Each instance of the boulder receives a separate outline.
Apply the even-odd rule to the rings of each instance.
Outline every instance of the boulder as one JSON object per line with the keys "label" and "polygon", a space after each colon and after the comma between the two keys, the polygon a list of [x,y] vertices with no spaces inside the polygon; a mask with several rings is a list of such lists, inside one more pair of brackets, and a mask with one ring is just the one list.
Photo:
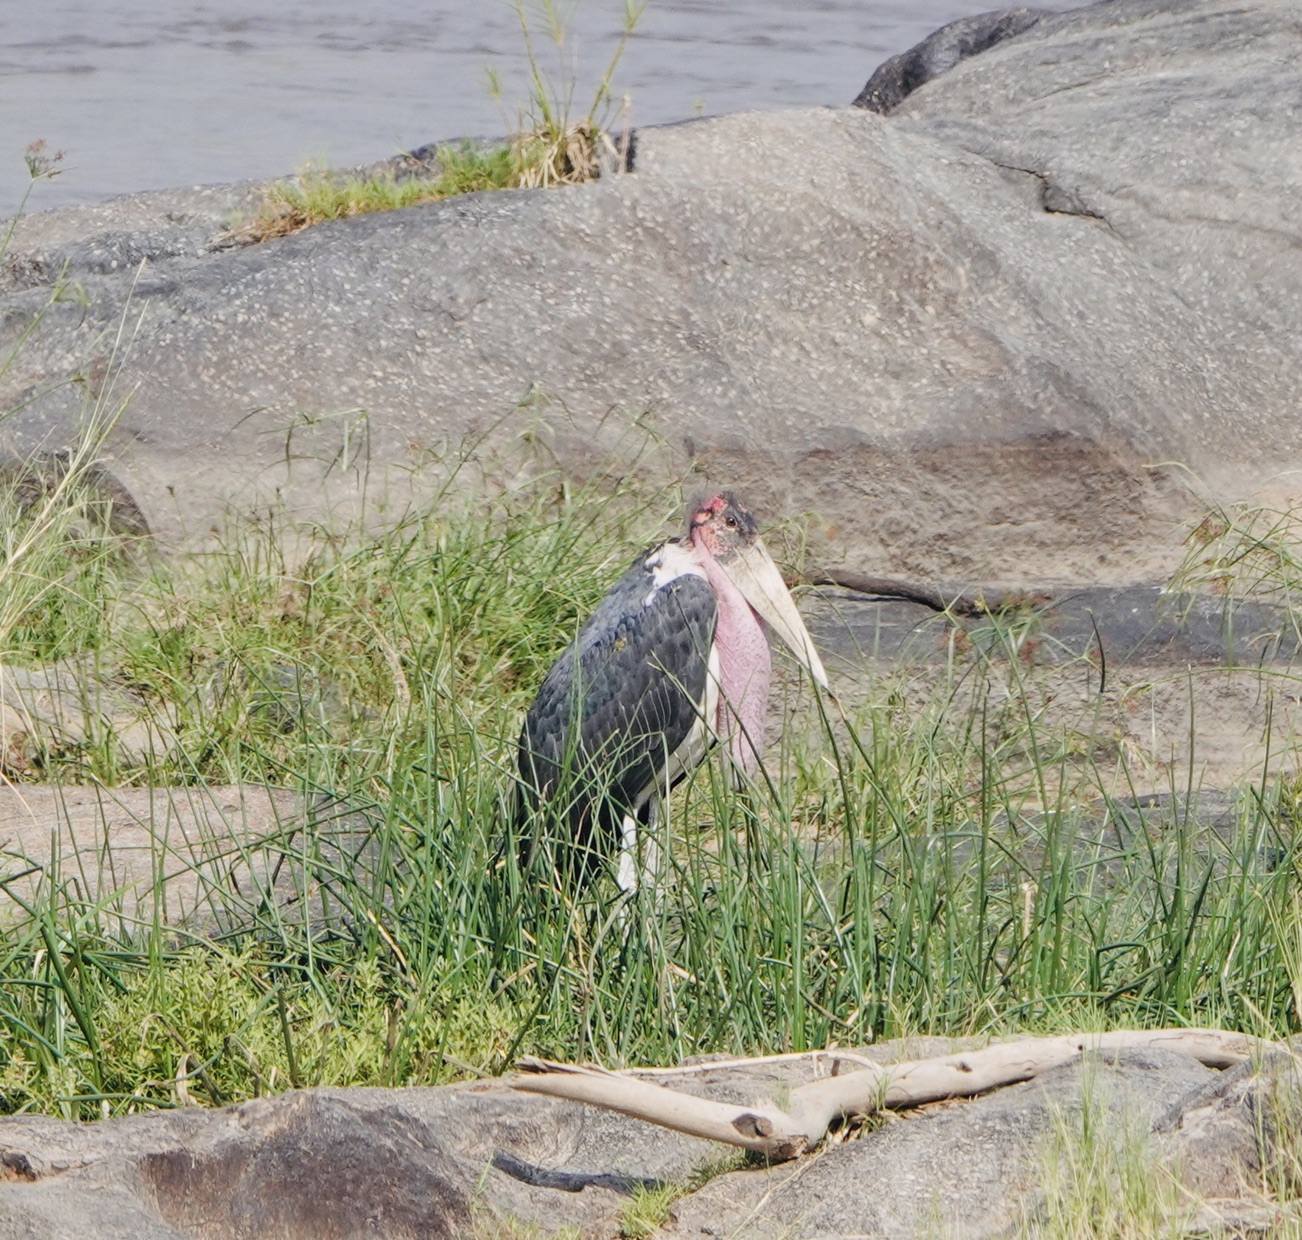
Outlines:
{"label": "boulder", "polygon": [[[614,1114],[515,1092],[504,1082],[412,1089],[312,1089],[210,1111],[190,1107],[80,1125],[33,1115],[0,1119],[0,1238],[144,1237],[231,1240],[267,1236],[321,1240],[368,1235],[400,1238],[547,1234],[568,1226],[588,1236],[618,1236],[623,1212],[638,1185],[676,1184],[682,1189],[660,1234],[677,1236],[910,1237],[938,1230],[958,1239],[1006,1234],[1045,1207],[1038,1189],[1053,1132],[1071,1135],[1091,1115],[1098,1149],[1137,1152],[1179,1171],[1190,1192],[1181,1202],[1190,1220],[1270,1219],[1277,1211],[1247,1188],[1270,1148],[1269,1092],[1297,1088],[1291,1059],[1268,1061],[1259,1076],[1247,1068],[1217,1073],[1176,1052],[1151,1049],[1080,1063],[973,1100],[933,1105],[789,1165],[724,1170],[719,1147]],[[662,1084],[749,1105],[812,1078],[810,1061],[780,1060],[656,1074]],[[855,1051],[884,1063],[953,1049],[930,1038]]]}
{"label": "boulder", "polygon": [[[583,186],[481,195],[323,226],[254,247],[227,249],[218,236],[251,187],[149,196],[22,220],[8,255],[2,343],[10,345],[46,311],[0,380],[0,405],[29,401],[5,426],[15,453],[63,446],[82,419],[86,390],[117,415],[102,453],[150,526],[169,542],[203,539],[231,506],[244,512],[278,499],[300,517],[336,519],[410,497],[416,465],[441,462],[467,441],[503,449],[541,435],[571,475],[608,467],[692,470],[747,490],[758,512],[810,514],[811,548],[823,563],[963,582],[1131,584],[1161,580],[1179,559],[1181,530],[1213,496],[1295,496],[1302,366],[1302,118],[1296,97],[1298,0],[1119,0],[1040,20],[915,88],[885,117],[857,107],[727,116],[638,132],[633,172]],[[57,271],[79,282],[86,300],[46,304]],[[649,425],[661,447],[648,459],[629,438]],[[73,372],[86,382],[48,389]]]}

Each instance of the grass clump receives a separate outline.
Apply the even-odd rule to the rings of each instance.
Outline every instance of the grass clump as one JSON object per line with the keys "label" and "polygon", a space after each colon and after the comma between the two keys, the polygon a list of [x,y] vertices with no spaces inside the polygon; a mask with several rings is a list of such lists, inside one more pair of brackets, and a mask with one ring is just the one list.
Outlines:
{"label": "grass clump", "polygon": [[471,1240],[582,1240],[583,1234],[579,1227],[564,1227],[558,1230],[542,1227],[536,1224],[523,1222],[513,1217],[500,1215],[481,1204],[472,1209],[472,1221]]}
{"label": "grass clump", "polygon": [[95,650],[106,637],[103,603],[125,571],[134,539],[116,534],[106,522],[105,499],[98,493],[86,459],[59,459],[12,470],[0,477],[0,631],[6,637],[4,652],[10,658],[56,661],[82,651]]}
{"label": "grass clump", "polygon": [[[540,0],[536,7],[514,0],[528,65],[529,100],[520,108],[517,129],[505,145],[489,146],[470,141],[439,146],[429,167],[419,164],[367,175],[340,174],[327,168],[309,167],[295,177],[268,188],[256,217],[226,234],[230,244],[249,244],[289,235],[316,224],[437,201],[471,192],[582,183],[599,177],[603,149],[624,169],[628,158],[627,116],[622,137],[616,143],[603,128],[610,108],[612,77],[646,5],[625,0],[622,30],[587,111],[580,117],[573,116],[574,71],[566,68],[558,75],[547,71],[534,30],[537,23],[558,54],[564,50],[571,13],[551,0]],[[490,89],[495,99],[503,99],[501,81],[490,71]]]}
{"label": "grass clump", "polygon": [[644,1185],[639,1183],[633,1187],[630,1199],[621,1213],[619,1235],[625,1240],[647,1240],[669,1221],[673,1204],[683,1193],[683,1188],[673,1184]]}
{"label": "grass clump", "polygon": [[[534,33],[535,20],[559,57],[564,50],[571,11],[551,0],[539,0],[532,12],[524,0],[513,0],[528,63],[529,97],[520,111],[516,134],[510,143],[521,171],[520,185],[527,187],[584,182],[598,177],[602,147],[606,148],[622,168],[627,166],[628,151],[627,114],[618,144],[608,136],[605,127],[613,100],[611,88],[615,70],[645,10],[647,0],[625,0],[621,33],[585,114],[576,118],[573,99],[577,74],[567,65],[557,75],[548,71]],[[503,96],[500,80],[490,71],[490,91],[500,101]]]}
{"label": "grass clump", "polygon": [[[77,374],[58,384],[79,391],[84,407],[73,446],[22,460],[15,457],[0,462],[0,686],[6,663],[25,660],[54,661],[97,648],[103,638],[104,601],[148,530],[133,502],[97,465],[97,457],[123,406],[117,390],[115,360],[128,341],[128,323],[125,311],[105,364],[97,363],[89,375]],[[49,312],[59,303],[82,298],[81,290],[60,275],[53,280],[44,304],[32,314],[0,360],[0,379],[16,365],[26,343]],[[30,181],[19,208],[0,240],[0,266],[4,266],[21,213],[38,182],[57,176],[63,152],[49,153],[41,140],[30,144],[25,155]],[[24,410],[21,404],[0,412],[0,427]]]}
{"label": "grass clump", "polygon": [[1257,1088],[1253,1111],[1258,1127],[1257,1139],[1261,1182],[1256,1186],[1264,1196],[1281,1206],[1285,1213],[1277,1234],[1291,1238],[1302,1234],[1302,1063],[1298,1061],[1296,1043],[1290,1057],[1278,1056],[1266,1062]]}
{"label": "grass clump", "polygon": [[[6,222],[4,232],[0,239],[0,257],[7,256],[16,229],[26,210],[32,194],[40,182],[55,179],[62,171],[61,165],[65,157],[64,151],[50,151],[45,139],[36,139],[25,148],[24,159],[28,174],[28,182],[15,212]],[[0,361],[0,373],[12,363],[15,353]]]}
{"label": "grass clump", "polygon": [[448,145],[437,148],[433,175],[400,175],[393,171],[364,175],[340,174],[328,168],[309,167],[291,180],[276,183],[266,191],[260,208],[253,220],[231,231],[227,239],[236,243],[251,243],[289,235],[316,224],[408,207],[473,192],[520,187],[524,182],[520,151],[513,147],[487,148],[468,140],[459,146]]}
{"label": "grass clump", "polygon": [[621,1213],[619,1235],[626,1240],[644,1240],[653,1236],[673,1218],[673,1207],[684,1196],[698,1191],[717,1177],[750,1166],[752,1156],[746,1151],[730,1150],[708,1160],[684,1181],[637,1182],[631,1187],[630,1198]]}
{"label": "grass clump", "polygon": [[[126,586],[126,576],[67,591],[84,605],[65,624],[94,637],[149,713],[167,719],[171,743],[140,753],[112,746],[98,755],[50,751],[46,774],[111,782],[281,781],[289,769],[325,788],[356,778],[367,784],[399,753],[413,754],[427,743],[441,752],[462,727],[500,734],[564,627],[597,598],[601,566],[611,554],[596,541],[623,521],[613,503],[585,529],[573,518],[574,507],[549,511],[545,488],[490,504],[481,514],[451,516],[452,499],[377,535],[317,539],[292,562],[270,528],[233,530],[225,546],[189,563],[152,562]],[[34,660],[62,654],[50,643],[18,646],[15,634],[9,648]],[[575,560],[599,574],[573,583],[567,565]]]}
{"label": "grass clump", "polygon": [[59,1096],[58,1112],[69,1118],[84,1117],[106,1106],[118,1113],[182,1104],[222,1105],[231,1101],[341,1080],[370,1085],[396,1085],[462,1077],[478,1062],[493,1062],[511,1042],[520,1015],[432,992],[417,994],[395,982],[375,959],[324,971],[311,979],[247,944],[235,952],[191,947],[172,952],[162,969],[135,968],[108,945],[80,944],[79,962],[67,971],[65,996],[76,992],[85,1023],[97,1031],[95,1039],[71,1035],[39,969],[25,979],[24,1002],[8,1009],[9,1023],[21,1020],[28,1035],[14,1046],[0,1072],[0,1108],[6,1113],[48,1109],[52,1090]]}
{"label": "grass clump", "polygon": [[1218,595],[1262,599],[1281,605],[1296,614],[1301,601],[1296,592],[1302,580],[1302,511],[1243,504],[1214,509],[1192,530],[1186,541],[1188,552],[1176,582],[1189,588],[1208,590]]}
{"label": "grass clump", "polygon": [[1041,1200],[1023,1221],[1017,1234],[1027,1240],[1173,1240],[1188,1235],[1192,1210],[1178,1178],[1143,1117],[1109,1105],[1096,1074],[1086,1070],[1082,1077],[1082,1094],[1077,1108],[1056,1110],[1042,1151],[1040,1171]]}

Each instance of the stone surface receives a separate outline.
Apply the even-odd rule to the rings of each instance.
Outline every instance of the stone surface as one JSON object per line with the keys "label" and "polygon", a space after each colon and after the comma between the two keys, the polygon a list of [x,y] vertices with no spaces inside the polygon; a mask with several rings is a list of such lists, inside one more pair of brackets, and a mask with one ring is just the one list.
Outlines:
{"label": "stone surface", "polygon": [[276,919],[310,916],[328,924],[340,919],[339,883],[376,883],[377,831],[365,814],[324,799],[306,809],[296,793],[252,785],[141,788],[137,787],[10,785],[0,787],[0,925],[25,916],[23,905],[40,907],[47,901],[85,900],[101,908],[107,925],[117,924],[128,937],[140,926],[160,924],[201,934],[255,925],[274,903]]}
{"label": "stone surface", "polygon": [[[1056,1118],[1061,1122],[1080,1106],[1081,1070],[1074,1066],[1047,1073],[1039,1080],[1001,1090],[976,1101],[948,1104],[893,1122],[806,1165],[736,1173],[721,1177],[679,1207],[675,1235],[728,1234],[741,1224],[748,1236],[865,1236],[909,1240],[929,1228],[940,1235],[995,1236],[1014,1230],[1023,1203],[1038,1177],[1037,1157]],[[1089,1086],[1105,1095],[1105,1104],[1118,1118],[1124,1110],[1149,1109],[1163,1097],[1176,1098],[1215,1075],[1182,1055],[1127,1052],[1115,1068],[1100,1070]]]}
{"label": "stone surface", "polygon": [[908,51],[890,58],[877,69],[854,101],[854,105],[882,114],[893,111],[903,100],[926,83],[950,71],[962,60],[981,53],[1028,30],[1047,14],[1042,11],[1026,7],[981,13],[949,23]]}
{"label": "stone surface", "polygon": [[[585,1235],[614,1237],[634,1184],[679,1182],[719,1157],[718,1147],[606,1112],[516,1093],[500,1081],[432,1089],[317,1089],[210,1111],[191,1108],[78,1125],[43,1117],[0,1118],[0,1238],[158,1237],[227,1240],[272,1236],[318,1240],[370,1235],[393,1238],[487,1236],[578,1227]],[[1045,1135],[1054,1124],[1071,1126],[1084,1092],[1118,1122],[1137,1124],[1193,1187],[1220,1186],[1203,1208],[1206,1217],[1270,1216],[1268,1207],[1245,1190],[1260,1150],[1256,1135],[1263,1081],[1297,1083],[1279,1063],[1260,1077],[1235,1069],[1221,1075],[1173,1052],[1146,1051],[1070,1068],[972,1100],[929,1107],[791,1165],[723,1173],[677,1201],[664,1234],[677,1236],[912,1237],[938,1227],[954,1238],[1002,1235],[1037,1204],[1034,1191]],[[656,1080],[707,1096],[748,1103],[811,1079],[809,1063],[784,1061],[656,1076]],[[952,1045],[931,1039],[885,1045],[861,1052],[880,1062],[946,1052]]]}
{"label": "stone surface", "polygon": [[[975,720],[1006,705],[1029,710],[1041,739],[1064,734],[1094,758],[1095,771],[1114,770],[1115,785],[1096,790],[1118,797],[1188,788],[1227,788],[1272,773],[1292,772],[1302,728],[1302,689],[1294,682],[1299,643],[1293,621],[1282,609],[1168,592],[1153,586],[1028,591],[1020,617],[950,619],[916,603],[826,591],[801,596],[801,608],[839,697],[850,703],[881,690],[884,676],[919,712],[939,699],[949,702],[948,718]],[[779,723],[772,720],[768,735],[777,736]]]}
{"label": "stone surface", "polygon": [[[0,402],[22,399],[72,371],[117,379],[81,385],[131,398],[110,435],[106,458],[164,539],[201,539],[230,504],[243,511],[281,495],[302,516],[348,513],[384,494],[401,504],[412,466],[473,435],[507,445],[541,419],[563,466],[574,474],[632,453],[629,426],[643,415],[664,439],[663,453],[642,468],[694,468],[747,490],[758,512],[812,514],[812,545],[822,561],[923,578],[1006,583],[1159,581],[1179,558],[1182,527],[1214,495],[1294,495],[1302,350],[1302,110],[1296,106],[1297,0],[1122,0],[1042,20],[916,89],[886,118],[855,108],[724,117],[639,132],[634,174],[554,191],[486,195],[334,224],[245,250],[208,249],[247,186],[26,219],[13,242],[2,332],[10,343],[45,302],[48,277],[66,262],[88,302],[54,305],[0,382]],[[67,438],[79,412],[79,391],[66,387],[40,396],[5,428],[18,452]]]}

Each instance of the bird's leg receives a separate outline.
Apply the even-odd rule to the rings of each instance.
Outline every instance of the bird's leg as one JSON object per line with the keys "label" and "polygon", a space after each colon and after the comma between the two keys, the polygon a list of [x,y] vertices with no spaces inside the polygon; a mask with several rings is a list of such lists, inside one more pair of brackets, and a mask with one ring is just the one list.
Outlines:
{"label": "bird's leg", "polygon": [[658,835],[662,818],[662,798],[652,794],[640,813],[624,814],[621,821],[621,844],[616,877],[620,890],[630,897],[644,884],[653,892],[659,892],[662,851]]}
{"label": "bird's leg", "polygon": [[[619,902],[614,914],[615,922],[619,926],[625,950],[629,949],[639,913],[642,909],[642,902],[638,897],[638,891],[644,876],[650,879],[652,892],[656,891],[653,871],[644,868],[639,853],[639,836],[643,835],[648,857],[655,854],[654,840],[639,819],[639,813],[624,813],[621,822],[621,843],[616,878],[618,887],[625,898]],[[655,800],[653,796],[651,806],[653,814]]]}
{"label": "bird's leg", "polygon": [[657,795],[653,795],[648,802],[642,866],[642,873],[653,893],[659,894],[660,888],[662,852],[658,835],[661,823],[661,811],[662,799]]}
{"label": "bird's leg", "polygon": [[624,813],[621,825],[621,844],[617,872],[617,883],[621,891],[629,895],[637,891],[639,875],[638,848],[638,822],[635,814]]}

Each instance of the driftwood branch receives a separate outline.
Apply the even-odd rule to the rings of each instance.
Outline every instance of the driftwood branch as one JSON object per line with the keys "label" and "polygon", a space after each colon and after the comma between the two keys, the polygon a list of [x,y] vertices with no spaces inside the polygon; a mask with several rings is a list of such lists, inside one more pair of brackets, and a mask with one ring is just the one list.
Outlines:
{"label": "driftwood branch", "polygon": [[792,1130],[790,1117],[775,1107],[740,1108],[734,1104],[720,1103],[676,1091],[656,1084],[593,1067],[565,1065],[526,1057],[518,1065],[526,1075],[511,1080],[512,1088],[581,1102],[626,1114],[682,1133],[770,1154],[778,1162],[803,1153],[805,1142],[794,1148],[783,1136]]}
{"label": "driftwood branch", "polygon": [[935,588],[890,578],[878,577],[849,570],[818,570],[797,578],[790,584],[806,584],[816,586],[832,586],[871,596],[909,601],[923,606],[940,613],[948,612],[959,616],[976,616],[999,610],[998,601],[988,604],[985,600],[963,594],[948,597]]}
{"label": "driftwood branch", "polygon": [[661,1076],[683,1077],[694,1074],[708,1074],[735,1067],[750,1068],[778,1064],[808,1063],[818,1068],[828,1067],[831,1075],[837,1075],[847,1063],[870,1068],[880,1066],[879,1061],[861,1052],[834,1048],[799,1052],[789,1052],[760,1056],[725,1058],[712,1058],[695,1063],[681,1065],[640,1067],[624,1070],[622,1074],[642,1078]]}
{"label": "driftwood branch", "polygon": [[518,1090],[578,1101],[619,1112],[684,1133],[760,1152],[775,1161],[788,1160],[820,1145],[832,1123],[842,1118],[972,1095],[1028,1080],[1089,1053],[1108,1054],[1131,1048],[1163,1047],[1190,1055],[1208,1066],[1225,1069],[1272,1044],[1229,1031],[1169,1029],[1070,1035],[1022,1040],[932,1059],[875,1066],[821,1079],[793,1089],[786,1110],[768,1103],[748,1108],[689,1095],[650,1082],[596,1068],[564,1065],[530,1058],[519,1062],[523,1074],[510,1082]]}

